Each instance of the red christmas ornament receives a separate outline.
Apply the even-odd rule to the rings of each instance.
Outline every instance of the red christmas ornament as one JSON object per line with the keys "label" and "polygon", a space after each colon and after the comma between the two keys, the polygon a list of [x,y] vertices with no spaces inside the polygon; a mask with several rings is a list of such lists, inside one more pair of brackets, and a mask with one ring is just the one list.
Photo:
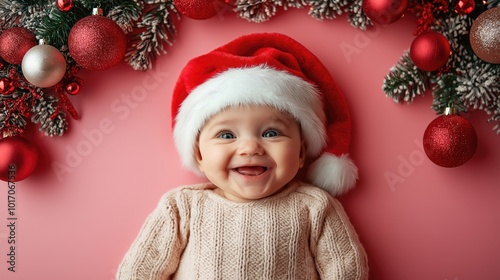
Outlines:
{"label": "red christmas ornament", "polygon": [[453,113],[448,109],[445,115],[440,116],[432,121],[425,130],[423,138],[423,144],[424,150],[429,159],[436,164],[443,167],[457,167],[467,162],[472,157],[476,150],[477,146],[477,137],[474,129],[470,122],[461,116]]}
{"label": "red christmas ornament", "polygon": [[500,7],[496,7],[487,10],[479,15],[473,22],[470,31],[469,37],[472,49],[477,56],[484,61],[495,64],[500,64]]}
{"label": "red christmas ornament", "polygon": [[23,180],[32,174],[36,167],[38,159],[38,152],[34,145],[26,139],[20,136],[12,136],[0,139],[0,180],[15,182]]}
{"label": "red christmas ornament", "polygon": [[23,27],[13,27],[3,31],[3,32],[0,36],[0,56],[6,61],[11,64],[19,65],[22,61],[24,54],[31,48],[37,44],[34,34],[27,29]]}
{"label": "red christmas ornament", "polygon": [[62,12],[67,12],[71,10],[74,6],[74,1],[72,0],[57,0],[56,3],[57,8]]}
{"label": "red christmas ornament", "polygon": [[428,31],[416,37],[412,43],[410,49],[410,56],[415,65],[420,69],[424,71],[434,71],[443,67],[447,62],[451,54],[451,49],[448,40],[440,33],[433,31]]}
{"label": "red christmas ornament", "polygon": [[467,15],[474,11],[475,7],[475,1],[473,0],[458,0],[454,7],[454,11],[458,14],[463,15]]}
{"label": "red christmas ornament", "polygon": [[218,0],[174,0],[174,4],[177,10],[183,15],[190,18],[200,20],[208,19],[216,15],[218,10],[217,11]]}
{"label": "red christmas ornament", "polygon": [[7,95],[13,92],[15,88],[15,87],[13,84],[12,80],[6,77],[0,79],[0,94]]}
{"label": "red christmas ornament", "polygon": [[65,90],[68,94],[73,95],[77,95],[80,91],[80,84],[77,82],[73,82],[75,81],[68,83],[65,88]]}
{"label": "red christmas ornament", "polygon": [[79,65],[88,70],[102,70],[107,69],[115,65],[121,61],[126,53],[127,43],[126,37],[122,29],[112,20],[101,15],[103,11],[99,9],[95,15],[85,17],[77,22],[70,31],[68,38],[68,45],[70,54]]}
{"label": "red christmas ornament", "polygon": [[402,18],[408,6],[409,0],[362,0],[362,7],[363,11],[369,19],[376,23],[386,25],[394,22]]}

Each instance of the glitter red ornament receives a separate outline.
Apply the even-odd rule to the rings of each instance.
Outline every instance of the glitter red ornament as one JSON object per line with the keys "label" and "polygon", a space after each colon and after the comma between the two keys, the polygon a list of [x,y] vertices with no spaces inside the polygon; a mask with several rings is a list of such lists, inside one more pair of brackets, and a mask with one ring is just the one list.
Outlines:
{"label": "glitter red ornament", "polygon": [[38,160],[38,151],[34,145],[26,139],[20,136],[11,136],[0,139],[0,180],[15,182],[20,181],[30,176],[36,168]]}
{"label": "glitter red ornament", "polygon": [[193,19],[202,20],[210,18],[216,15],[218,10],[218,0],[174,0],[174,4],[176,8],[181,14],[185,16]]}
{"label": "glitter red ornament", "polygon": [[62,12],[67,12],[71,10],[74,6],[74,1],[72,0],[57,0],[56,3],[57,8]]}
{"label": "glitter red ornament", "polygon": [[463,15],[467,15],[474,11],[475,7],[475,1],[473,0],[458,0],[455,5],[454,7],[454,11],[458,14]]}
{"label": "glitter red ornament", "polygon": [[447,62],[451,54],[451,49],[448,40],[440,33],[433,31],[428,31],[416,37],[412,43],[410,49],[410,56],[415,65],[420,69],[424,71],[436,71],[443,67]]}
{"label": "glitter red ornament", "polygon": [[496,7],[487,10],[479,15],[473,22],[470,31],[469,37],[472,49],[477,56],[484,61],[495,64],[500,64],[500,7]]}
{"label": "glitter red ornament", "polygon": [[429,124],[424,133],[423,140],[423,144],[424,150],[428,158],[437,165],[444,167],[457,167],[467,162],[475,153],[477,146],[477,138],[476,133],[471,123],[448,107],[445,114],[435,119]]}
{"label": "glitter red ornament", "polygon": [[85,17],[77,22],[70,31],[68,38],[68,46],[70,54],[77,63],[84,68],[90,70],[102,70],[107,69],[115,65],[121,61],[126,53],[127,43],[126,37],[122,29],[111,19],[102,16],[102,9],[94,9],[94,15]]}
{"label": "glitter red ornament", "polygon": [[363,11],[369,19],[376,23],[386,25],[394,22],[402,18],[408,6],[409,0],[362,0],[362,7]]}
{"label": "glitter red ornament", "polygon": [[0,36],[0,56],[8,63],[17,65],[21,64],[24,54],[32,47],[37,45],[37,42],[35,36],[32,32],[27,29],[23,27],[13,27],[3,31],[3,32]]}

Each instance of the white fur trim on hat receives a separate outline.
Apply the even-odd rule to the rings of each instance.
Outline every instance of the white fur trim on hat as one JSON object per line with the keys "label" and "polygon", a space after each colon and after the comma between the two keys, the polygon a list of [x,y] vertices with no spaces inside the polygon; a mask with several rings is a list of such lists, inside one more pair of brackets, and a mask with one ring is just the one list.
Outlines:
{"label": "white fur trim on hat", "polygon": [[338,156],[328,153],[323,153],[318,159],[313,162],[309,168],[307,176],[310,181],[317,186],[327,191],[335,196],[343,194],[352,188],[355,184],[358,177],[358,170],[356,166],[347,154],[345,154]]}
{"label": "white fur trim on hat", "polygon": [[198,134],[208,120],[210,118],[225,108],[232,106],[247,105],[266,105],[289,113],[300,123],[304,139],[306,143],[308,156],[318,156],[326,144],[325,116],[320,95],[316,88],[310,83],[297,76],[262,65],[248,68],[231,68],[209,79],[192,90],[182,103],[178,112],[173,133],[175,143],[179,152],[183,165],[197,174],[202,174],[198,167],[195,157],[195,151]]}

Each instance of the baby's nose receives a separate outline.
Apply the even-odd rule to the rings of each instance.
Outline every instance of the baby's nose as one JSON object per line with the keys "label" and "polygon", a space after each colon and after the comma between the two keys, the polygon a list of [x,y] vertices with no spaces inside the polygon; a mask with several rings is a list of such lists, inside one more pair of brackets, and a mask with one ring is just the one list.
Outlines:
{"label": "baby's nose", "polygon": [[248,139],[246,140],[242,140],[241,142],[241,146],[240,144],[239,149],[238,153],[241,155],[246,156],[264,155],[264,150],[263,148],[257,139]]}

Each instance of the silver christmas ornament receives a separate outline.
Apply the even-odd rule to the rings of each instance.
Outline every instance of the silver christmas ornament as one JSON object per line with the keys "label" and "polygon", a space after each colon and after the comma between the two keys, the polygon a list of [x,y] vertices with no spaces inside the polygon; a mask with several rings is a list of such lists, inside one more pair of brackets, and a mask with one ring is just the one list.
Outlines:
{"label": "silver christmas ornament", "polygon": [[25,54],[22,61],[22,71],[25,78],[33,85],[43,88],[50,87],[56,84],[64,77],[66,70],[66,61],[63,55],[59,51],[58,49],[50,45],[46,45],[41,39],[40,45],[35,46],[28,50]]}

